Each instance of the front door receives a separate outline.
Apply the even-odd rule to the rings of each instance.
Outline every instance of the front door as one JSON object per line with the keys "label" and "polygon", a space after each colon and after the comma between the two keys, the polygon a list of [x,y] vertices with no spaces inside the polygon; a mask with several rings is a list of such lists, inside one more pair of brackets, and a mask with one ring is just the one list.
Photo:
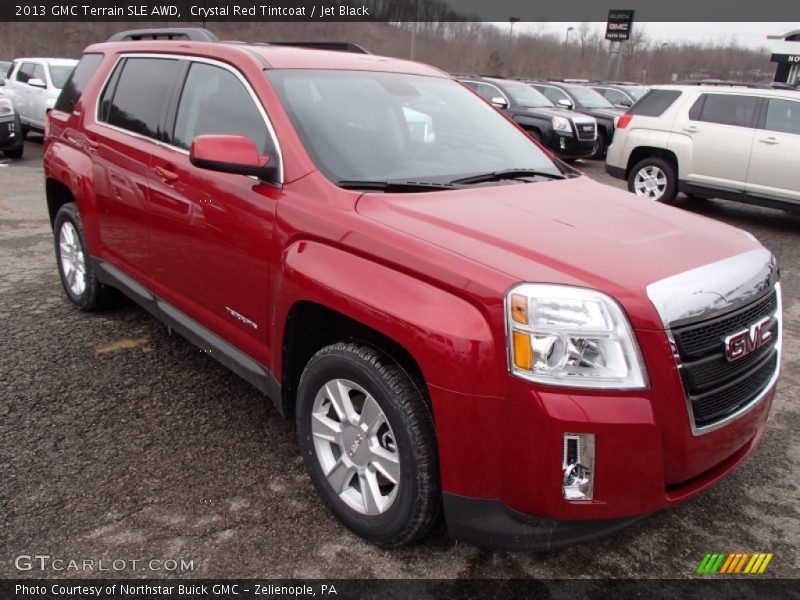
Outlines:
{"label": "front door", "polygon": [[254,358],[265,363],[268,319],[269,254],[276,207],[281,188],[261,182],[252,177],[202,170],[190,164],[188,153],[193,138],[206,134],[240,134],[251,137],[261,153],[276,152],[266,116],[246,80],[229,66],[208,62],[191,62],[175,117],[170,146],[155,149],[151,173],[150,203],[152,212],[150,245],[157,294]]}

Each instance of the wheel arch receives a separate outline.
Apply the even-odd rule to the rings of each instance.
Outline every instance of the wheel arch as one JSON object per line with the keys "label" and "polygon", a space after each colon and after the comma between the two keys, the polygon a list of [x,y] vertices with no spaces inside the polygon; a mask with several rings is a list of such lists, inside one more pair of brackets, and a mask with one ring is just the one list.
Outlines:
{"label": "wheel arch", "polygon": [[271,357],[271,371],[281,377],[282,397],[278,408],[286,415],[291,414],[299,375],[312,354],[325,345],[346,339],[358,339],[382,349],[415,378],[424,392],[432,385],[456,391],[473,392],[480,388],[485,395],[501,394],[497,370],[505,370],[504,347],[497,348],[488,322],[480,310],[462,298],[411,276],[369,259],[320,242],[301,241],[285,250],[273,293],[276,303],[270,347],[275,349]]}
{"label": "wheel arch", "polygon": [[653,157],[661,158],[667,160],[672,163],[675,168],[676,176],[678,173],[678,159],[674,152],[666,149],[650,146],[639,146],[632,151],[629,157],[625,170],[625,179],[628,179],[633,168],[637,163],[646,158]]}

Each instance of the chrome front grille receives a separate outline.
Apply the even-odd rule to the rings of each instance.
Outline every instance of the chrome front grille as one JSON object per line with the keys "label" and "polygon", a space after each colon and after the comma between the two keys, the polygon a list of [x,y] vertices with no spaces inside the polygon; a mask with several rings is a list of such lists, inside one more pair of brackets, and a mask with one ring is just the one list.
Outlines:
{"label": "chrome front grille", "polygon": [[[753,402],[770,383],[778,367],[779,353],[777,344],[780,337],[777,293],[773,290],[763,297],[737,310],[707,320],[671,329],[680,361],[680,367],[683,385],[696,428],[704,428],[715,424]],[[764,317],[771,318],[765,330],[771,334],[770,342],[754,350],[738,360],[730,361],[726,358],[725,337],[745,329]]]}
{"label": "chrome front grille", "polygon": [[[766,249],[758,248],[753,250],[662,279],[647,286],[647,294],[660,316],[678,367],[692,434],[701,435],[722,427],[744,415],[764,398],[777,380],[780,365],[782,329],[779,273],[775,257]],[[742,345],[747,351],[738,352]]]}
{"label": "chrome front grille", "polygon": [[595,140],[597,133],[596,127],[596,123],[586,122],[575,122],[574,124],[576,128],[577,134],[578,139],[586,141],[591,140]]}

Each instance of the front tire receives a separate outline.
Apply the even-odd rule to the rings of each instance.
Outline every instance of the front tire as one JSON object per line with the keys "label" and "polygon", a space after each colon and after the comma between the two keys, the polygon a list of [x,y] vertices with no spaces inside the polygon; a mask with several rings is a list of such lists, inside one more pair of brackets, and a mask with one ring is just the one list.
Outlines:
{"label": "front tire", "polygon": [[677,193],[677,180],[675,168],[671,162],[659,157],[648,157],[638,162],[631,170],[628,177],[628,190],[641,198],[669,204],[675,200]]}
{"label": "front tire", "polygon": [[373,348],[353,343],[338,343],[322,349],[313,356],[304,370],[299,384],[296,411],[296,421],[299,443],[311,479],[327,507],[351,531],[377,545],[391,547],[415,541],[426,535],[438,517],[441,501],[435,434],[430,411],[420,390],[405,370]]}
{"label": "front tire", "polygon": [[13,159],[19,159],[23,157],[24,147],[14,148],[15,149],[4,150],[5,157]]}
{"label": "front tire", "polygon": [[606,155],[607,149],[607,140],[605,132],[601,129],[598,128],[596,141],[593,153],[591,154],[589,158],[597,160],[604,160]]}
{"label": "front tire", "polygon": [[99,310],[107,303],[109,289],[98,280],[89,260],[83,226],[76,204],[70,201],[59,209],[54,222],[55,251],[58,268],[63,287],[68,298],[79,309],[89,312]]}

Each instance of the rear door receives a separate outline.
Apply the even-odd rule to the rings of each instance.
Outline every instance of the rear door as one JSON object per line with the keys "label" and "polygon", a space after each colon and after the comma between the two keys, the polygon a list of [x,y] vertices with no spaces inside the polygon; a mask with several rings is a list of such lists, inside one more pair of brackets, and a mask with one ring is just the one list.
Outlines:
{"label": "rear door", "polygon": [[688,110],[684,109],[677,116],[674,124],[673,135],[683,138],[671,140],[670,144],[681,144],[687,137],[690,142],[690,163],[681,165],[681,179],[708,187],[734,192],[743,192],[750,159],[750,154],[755,133],[755,127],[761,100],[758,95],[715,93],[710,92],[700,95]]}
{"label": "rear door", "polygon": [[274,219],[281,188],[248,176],[198,169],[190,163],[188,150],[196,136],[210,134],[240,134],[251,138],[261,152],[280,156],[266,113],[245,77],[234,68],[217,61],[187,61],[188,71],[180,96],[176,99],[170,144],[155,148],[152,162],[150,200],[152,212],[150,246],[153,258],[152,269],[157,293],[179,309],[261,362],[267,362],[266,350],[268,319],[269,260]]}
{"label": "rear door", "polygon": [[168,105],[184,62],[176,59],[130,56],[120,59],[107,82],[98,102],[96,120],[87,119],[87,144],[93,158],[95,192],[98,206],[98,222],[103,257],[139,280],[146,280],[150,272],[147,198],[152,154],[160,141],[165,139],[164,124]]}
{"label": "rear door", "polygon": [[797,168],[800,163],[800,101],[786,98],[765,98],[766,105],[753,141],[751,157],[747,179],[746,190],[748,194],[786,200],[800,204],[800,173]]}

